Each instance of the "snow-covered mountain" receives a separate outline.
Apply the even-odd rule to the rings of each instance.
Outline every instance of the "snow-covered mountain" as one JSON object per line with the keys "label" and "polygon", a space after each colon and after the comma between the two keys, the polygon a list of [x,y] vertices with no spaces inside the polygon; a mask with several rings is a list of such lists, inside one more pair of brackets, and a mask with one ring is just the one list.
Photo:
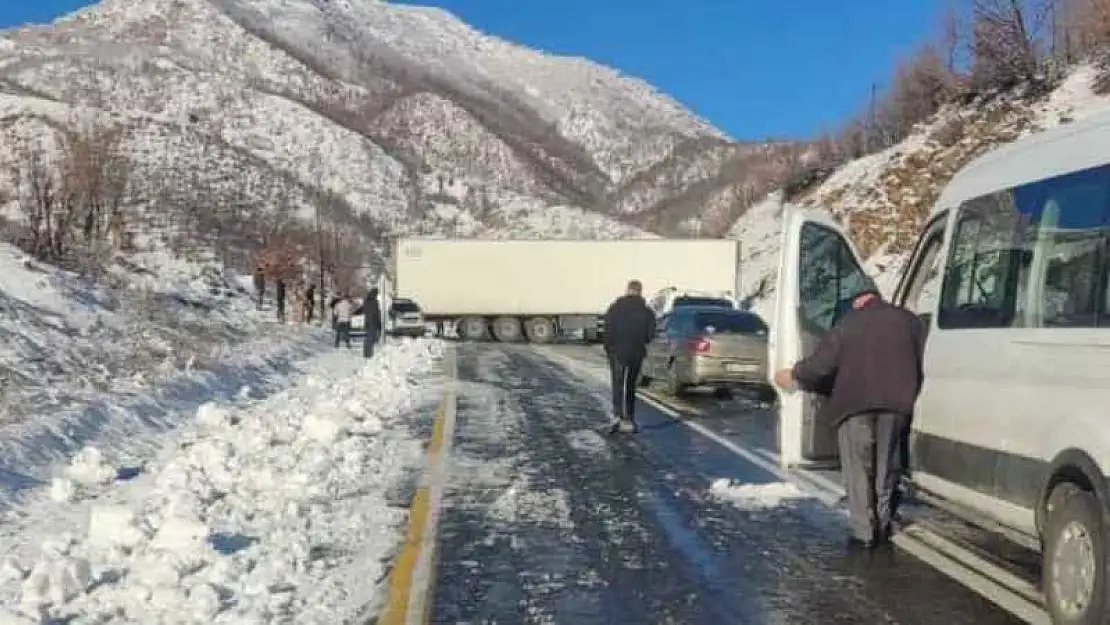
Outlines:
{"label": "snow-covered mountain", "polygon": [[191,202],[246,204],[258,212],[278,202],[308,218],[325,195],[331,219],[357,224],[365,232],[395,231],[466,235],[640,236],[648,229],[667,234],[701,213],[736,216],[731,206],[743,186],[743,157],[775,146],[737,143],[647,84],[583,59],[548,55],[479,33],[443,10],[368,0],[106,0],[46,26],[31,26],[0,33],[0,124],[24,137],[69,124],[89,113],[107,113],[126,130],[127,151],[135,157],[141,198],[166,210],[189,210]]}

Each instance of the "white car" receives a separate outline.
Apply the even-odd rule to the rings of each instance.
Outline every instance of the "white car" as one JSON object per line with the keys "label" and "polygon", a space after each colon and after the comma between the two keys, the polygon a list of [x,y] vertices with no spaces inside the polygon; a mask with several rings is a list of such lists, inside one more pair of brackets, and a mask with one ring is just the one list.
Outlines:
{"label": "white car", "polygon": [[415,301],[408,299],[393,299],[384,322],[386,333],[392,336],[401,336],[420,337],[425,335],[426,326],[422,311]]}
{"label": "white car", "polygon": [[[937,200],[891,301],[918,314],[927,325],[923,387],[914,410],[909,449],[912,486],[923,501],[1006,536],[1041,554],[1045,606],[1055,624],[1100,625],[1110,608],[1110,348],[1110,114],[1103,114],[1024,138],[976,159],[953,178]],[[770,322],[769,372],[793,365],[834,325],[843,301],[868,277],[852,243],[838,223],[823,215],[789,210],[784,219],[775,316]],[[836,432],[816,416],[822,397],[801,392],[783,392],[780,398],[779,438],[784,463],[800,464],[837,458]]]}

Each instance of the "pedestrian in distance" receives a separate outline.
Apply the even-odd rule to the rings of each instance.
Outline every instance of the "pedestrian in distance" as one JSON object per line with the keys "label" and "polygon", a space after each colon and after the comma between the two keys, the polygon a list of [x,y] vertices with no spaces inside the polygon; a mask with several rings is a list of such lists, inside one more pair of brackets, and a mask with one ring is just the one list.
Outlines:
{"label": "pedestrian in distance", "polygon": [[305,293],[305,306],[304,317],[306,322],[309,323],[313,322],[315,307],[315,294],[316,292],[315,285],[309,284]]}
{"label": "pedestrian in distance", "polygon": [[276,310],[277,318],[280,323],[285,323],[285,321],[286,286],[284,281],[279,279],[276,284],[276,293],[275,297],[276,303]]}
{"label": "pedestrian in distance", "polygon": [[365,358],[373,358],[375,346],[380,339],[382,328],[382,318],[378,298],[379,292],[377,288],[370,288],[361,306],[361,311],[364,316],[364,326],[365,330],[363,354]]}
{"label": "pedestrian in distance", "polygon": [[256,294],[256,310],[261,311],[263,308],[263,303],[265,292],[265,275],[261,267],[256,267],[253,274],[253,284]]}
{"label": "pedestrian in distance", "polygon": [[624,433],[635,433],[639,431],[635,418],[635,391],[643,361],[646,356],[647,346],[653,338],[655,330],[655,317],[642,295],[642,284],[636,279],[628,283],[625,295],[618,298],[610,305],[604,316],[604,346],[610,367],[612,390],[613,421],[609,434]]}
{"label": "pedestrian in distance", "polygon": [[337,349],[342,341],[348,349],[352,348],[350,335],[351,331],[352,313],[354,306],[353,302],[344,293],[335,303],[333,310],[335,325],[335,346]]}
{"label": "pedestrian in distance", "polygon": [[885,302],[874,285],[867,284],[852,297],[850,310],[819,342],[812,354],[788,368],[775,372],[775,384],[787,390],[797,387],[816,393],[832,389],[818,418],[831,419],[837,426],[839,454],[846,487],[850,520],[849,542],[854,546],[873,547],[887,541],[892,533],[892,517],[903,466],[903,446],[906,442],[905,432],[923,381],[922,359],[926,327],[912,312]]}

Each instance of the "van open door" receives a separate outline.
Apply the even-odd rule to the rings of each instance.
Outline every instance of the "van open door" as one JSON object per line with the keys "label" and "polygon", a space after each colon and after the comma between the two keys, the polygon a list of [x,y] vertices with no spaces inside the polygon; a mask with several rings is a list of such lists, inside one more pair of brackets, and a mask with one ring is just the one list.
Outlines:
{"label": "van open door", "polygon": [[[810,353],[824,334],[830,330],[850,305],[849,298],[872,281],[864,271],[856,249],[839,225],[828,216],[818,213],[788,209],[784,215],[780,263],[777,281],[777,301],[769,339],[769,375],[773,376],[776,370],[789,367]],[[819,418],[825,395],[798,390],[784,391],[780,390],[780,407],[778,434],[780,462],[786,466],[811,465],[835,465],[838,461],[836,430],[828,420]]]}

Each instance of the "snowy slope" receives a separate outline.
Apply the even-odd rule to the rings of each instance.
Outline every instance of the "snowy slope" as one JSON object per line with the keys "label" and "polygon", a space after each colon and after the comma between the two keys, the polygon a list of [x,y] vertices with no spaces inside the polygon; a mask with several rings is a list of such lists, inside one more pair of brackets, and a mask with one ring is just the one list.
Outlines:
{"label": "snowy slope", "polygon": [[111,452],[88,447],[55,477],[50,492],[4,526],[0,541],[5,555],[0,567],[0,623],[64,622],[76,623],[240,623],[285,622],[332,624],[362,620],[372,611],[386,562],[400,541],[405,512],[393,505],[394,493],[421,463],[424,449],[413,433],[428,418],[440,398],[434,368],[443,345],[429,341],[408,341],[385,346],[369,364],[354,353],[333,352],[310,361],[299,383],[263,401],[208,402],[195,412],[195,421],[169,440],[148,465],[132,470]]}
{"label": "snowy slope", "polygon": [[[845,223],[854,241],[866,257],[868,268],[888,295],[895,288],[900,272],[937,195],[955,172],[978,155],[1021,136],[1110,109],[1110,96],[1099,96],[1090,90],[1097,71],[1084,65],[1074,70],[1046,99],[1032,100],[1014,95],[961,107],[948,107],[893,148],[847,163],[816,188],[791,202],[810,210],[826,211]],[[773,312],[774,290],[781,241],[781,214],[787,207],[781,193],[773,193],[734,223],[729,236],[740,239],[744,284],[757,309],[765,315]]]}
{"label": "snowy slope", "polygon": [[[208,203],[249,203],[253,211],[264,212],[277,196],[292,205],[294,213],[307,218],[321,190],[342,199],[325,217],[347,223],[365,216],[364,234],[372,239],[383,231],[451,233],[459,220],[472,223],[480,234],[498,236],[527,207],[527,220],[541,230],[546,207],[568,206],[598,214],[601,232],[619,231],[622,215],[646,206],[660,209],[695,185],[717,177],[728,159],[714,157],[699,163],[699,174],[667,173],[672,168],[689,171],[688,146],[710,141],[728,147],[727,137],[642,81],[585,60],[544,54],[482,34],[441,10],[374,1],[274,0],[108,0],[51,24],[4,32],[0,49],[0,123],[22,137],[43,135],[91,113],[104,113],[127,130],[127,146],[140,168],[140,190],[191,189]],[[463,217],[445,223],[436,210],[445,194]],[[190,198],[160,203],[160,210],[183,210]],[[612,201],[627,185],[635,185],[635,199]]]}
{"label": "snowy slope", "polygon": [[180,413],[211,397],[234,396],[244,386],[253,386],[255,394],[269,391],[270,380],[296,372],[296,362],[326,346],[318,332],[273,324],[270,311],[258,312],[236,279],[224,275],[209,263],[189,263],[158,254],[136,255],[132,266],[98,287],[64,271],[30,261],[10,246],[0,245],[0,412],[0,510],[8,509],[30,490],[47,482],[52,465],[65,461],[85,445],[111,439],[123,446],[120,450],[136,457],[149,452],[149,435],[173,430],[180,422]]}

